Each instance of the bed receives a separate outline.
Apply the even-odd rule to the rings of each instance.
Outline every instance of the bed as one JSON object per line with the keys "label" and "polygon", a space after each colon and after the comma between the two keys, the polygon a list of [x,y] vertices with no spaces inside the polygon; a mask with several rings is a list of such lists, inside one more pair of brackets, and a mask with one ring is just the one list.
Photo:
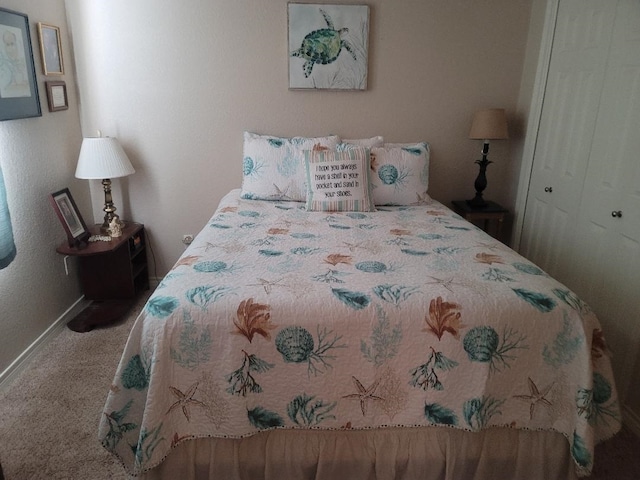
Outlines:
{"label": "bed", "polygon": [[[575,294],[530,262],[426,195],[429,144],[344,147],[358,142],[279,139],[245,136],[243,188],[230,191],[221,201],[209,221],[152,294],[133,327],[107,399],[98,431],[102,444],[120,460],[129,473],[149,479],[162,478],[573,478],[590,474],[595,443],[614,435],[620,429],[620,412],[606,344],[596,316]],[[310,194],[322,165],[346,164],[339,173],[371,186],[360,200],[354,192],[336,208],[336,197]],[[278,182],[267,170],[295,151],[298,156],[288,163],[305,165],[305,177],[280,168]],[[391,159],[406,181],[399,187],[374,178]],[[274,159],[251,151],[251,140],[265,141],[257,149],[286,149]],[[262,166],[266,184],[249,179]],[[384,195],[398,199],[395,206]]]}

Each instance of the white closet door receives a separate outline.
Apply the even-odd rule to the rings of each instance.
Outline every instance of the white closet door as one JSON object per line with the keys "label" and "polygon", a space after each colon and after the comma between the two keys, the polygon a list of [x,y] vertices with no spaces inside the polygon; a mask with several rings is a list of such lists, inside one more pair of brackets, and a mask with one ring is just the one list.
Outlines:
{"label": "white closet door", "polygon": [[615,2],[600,0],[560,0],[548,76],[536,145],[523,226],[521,253],[563,282],[567,275],[567,248],[573,236],[600,100],[615,17]]}
{"label": "white closet door", "polygon": [[636,0],[622,0],[617,3],[617,13],[607,69],[585,182],[571,258],[574,269],[568,282],[572,288],[588,302],[598,315],[613,355],[613,363],[620,394],[624,400],[640,348],[640,2]]}

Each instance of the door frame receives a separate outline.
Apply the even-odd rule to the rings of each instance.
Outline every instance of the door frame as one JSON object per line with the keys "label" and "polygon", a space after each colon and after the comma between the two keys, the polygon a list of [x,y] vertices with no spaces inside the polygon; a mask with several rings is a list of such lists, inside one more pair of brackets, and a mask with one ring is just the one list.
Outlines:
{"label": "door frame", "polygon": [[531,102],[527,122],[527,126],[521,162],[520,172],[513,218],[513,226],[511,244],[514,250],[519,251],[524,225],[524,218],[534,160],[536,144],[539,131],[544,99],[547,83],[559,7],[559,0],[547,0],[543,30]]}

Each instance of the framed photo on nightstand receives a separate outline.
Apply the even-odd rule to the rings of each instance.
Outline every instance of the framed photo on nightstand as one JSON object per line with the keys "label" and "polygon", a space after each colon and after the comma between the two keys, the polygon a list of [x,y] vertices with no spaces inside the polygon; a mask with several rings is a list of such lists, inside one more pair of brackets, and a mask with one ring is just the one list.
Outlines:
{"label": "framed photo on nightstand", "polygon": [[91,235],[74,201],[68,188],[66,188],[51,194],[50,201],[68,237],[69,246],[74,247],[81,247],[86,243]]}

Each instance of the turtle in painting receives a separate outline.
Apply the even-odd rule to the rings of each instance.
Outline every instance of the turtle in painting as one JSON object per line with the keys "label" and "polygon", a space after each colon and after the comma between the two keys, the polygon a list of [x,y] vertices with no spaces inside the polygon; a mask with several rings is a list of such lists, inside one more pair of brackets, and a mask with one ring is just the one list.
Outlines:
{"label": "turtle in painting", "polygon": [[335,29],[332,19],[323,9],[319,9],[327,24],[327,28],[315,30],[306,35],[302,42],[301,47],[290,54],[294,57],[299,57],[306,60],[303,66],[304,75],[307,79],[311,74],[313,67],[315,63],[326,65],[335,62],[344,47],[352,56],[356,61],[356,56],[352,46],[348,41],[343,38],[346,33],[348,33],[348,28]]}

